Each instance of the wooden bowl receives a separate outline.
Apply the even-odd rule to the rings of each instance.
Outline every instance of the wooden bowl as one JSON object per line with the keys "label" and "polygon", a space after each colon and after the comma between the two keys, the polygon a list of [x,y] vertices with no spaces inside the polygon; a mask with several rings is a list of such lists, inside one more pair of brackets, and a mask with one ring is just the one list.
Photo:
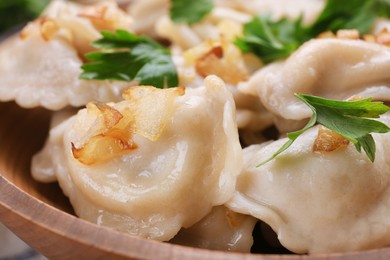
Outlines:
{"label": "wooden bowl", "polygon": [[22,109],[12,102],[7,103],[0,103],[0,221],[32,247],[50,259],[195,259],[286,259],[290,260],[301,259],[390,259],[390,249],[383,249],[343,254],[319,255],[303,255],[243,254],[192,248],[133,237],[85,221],[76,217],[68,200],[63,194],[57,184],[42,184],[33,180],[30,174],[31,156],[42,147],[47,135],[51,113],[43,109]]}

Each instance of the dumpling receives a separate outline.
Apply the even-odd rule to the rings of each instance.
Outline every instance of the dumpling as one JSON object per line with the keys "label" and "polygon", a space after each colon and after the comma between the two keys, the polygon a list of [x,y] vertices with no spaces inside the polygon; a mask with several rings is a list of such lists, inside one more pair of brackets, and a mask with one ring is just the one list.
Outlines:
{"label": "dumpling", "polygon": [[277,117],[292,120],[302,120],[311,116],[311,110],[294,96],[294,93],[310,94],[332,99],[347,99],[353,96],[370,97],[381,100],[390,100],[390,73],[390,47],[358,40],[334,39],[315,39],[307,42],[285,61],[273,63],[261,69],[251,77],[249,81],[241,84],[238,88],[243,92],[258,96],[265,107]]}
{"label": "dumpling", "polygon": [[134,22],[132,27],[136,34],[145,34],[153,37],[157,37],[156,28],[156,24],[159,19],[164,16],[168,14],[170,2],[169,0],[147,0],[149,1],[141,0],[132,0],[126,9],[129,14],[134,18]]}
{"label": "dumpling", "polygon": [[182,229],[170,242],[177,244],[200,248],[225,251],[249,253],[253,243],[253,238],[252,233],[257,220],[257,219],[251,216],[236,213],[223,206],[217,206],[204,218],[194,225],[187,229]]}
{"label": "dumpling", "polygon": [[293,2],[286,0],[264,0],[260,1],[252,0],[217,0],[215,1],[218,6],[232,8],[236,9],[251,15],[258,15],[260,14],[271,15],[271,18],[275,20],[281,19],[286,17],[290,19],[295,19],[302,15],[303,17],[303,21],[305,24],[312,23],[322,10],[324,6],[325,1],[321,0],[297,0]]}
{"label": "dumpling", "polygon": [[252,56],[243,55],[231,42],[223,40],[210,40],[199,45],[184,52],[175,47],[173,57],[177,68],[180,79],[180,84],[189,87],[197,87],[206,75],[215,75],[221,78],[226,84],[233,96],[236,107],[236,117],[238,128],[249,133],[260,131],[265,129],[273,124],[273,120],[271,114],[265,110],[264,106],[259,102],[258,98],[252,95],[242,92],[237,89],[237,83],[248,79],[250,73],[262,65]]}
{"label": "dumpling", "polygon": [[[263,14],[272,14],[272,19],[279,19],[283,17],[296,18],[303,14],[303,19],[304,23],[311,23],[318,15],[324,5],[324,0],[301,0],[292,2],[284,0],[269,0],[265,1],[243,0],[218,0],[214,1],[214,7],[210,14],[202,21],[191,26],[184,24],[175,24],[169,16],[170,1],[166,0],[150,0],[146,1],[140,0],[132,0],[126,9],[134,19],[133,29],[136,33],[145,34],[155,37],[163,37],[168,39],[173,43],[180,46],[185,49],[195,46],[208,39],[215,39],[219,38],[220,34],[221,21],[229,20],[242,24],[249,21],[254,15]],[[229,31],[222,30],[227,34]]]}
{"label": "dumpling", "polygon": [[237,177],[242,167],[242,151],[238,138],[237,127],[235,121],[235,106],[231,95],[221,80],[213,75],[205,79],[204,85],[197,88],[175,88],[162,90],[150,87],[132,87],[124,93],[125,101],[107,104],[90,104],[76,115],[51,130],[49,138],[43,150],[34,157],[32,164],[32,175],[39,181],[51,181],[57,179],[64,192],[69,198],[77,214],[82,218],[133,235],[164,241],[173,238],[182,227],[190,227],[208,214],[214,206],[224,204],[233,194]]}
{"label": "dumpling", "polygon": [[214,14],[220,9],[216,6],[212,13],[203,21],[190,26],[190,25],[184,23],[180,24],[174,23],[168,15],[162,16],[156,23],[156,31],[159,36],[167,39],[184,50],[194,47],[207,40],[213,39],[214,40],[221,38],[221,35],[226,34],[232,34],[239,33],[241,29],[240,25],[250,20],[251,16],[247,14],[226,10],[222,10],[221,14]]}
{"label": "dumpling", "polygon": [[[37,21],[42,23],[41,30],[42,36],[50,38],[50,35],[46,35],[45,32],[47,24],[45,26],[45,21],[50,21],[58,27],[57,30],[61,30],[65,31],[70,41],[81,55],[94,50],[90,44],[93,41],[101,36],[100,31],[114,31],[118,29],[124,29],[131,30],[132,26],[134,22],[132,17],[122,10],[115,1],[111,0],[105,1],[96,1],[96,3],[88,5],[82,5],[62,0],[56,0],[51,2],[42,14],[40,19]],[[22,32],[22,36],[27,37],[29,33],[28,27]]]}
{"label": "dumpling", "polygon": [[254,15],[265,15],[272,14],[272,19],[279,19],[285,17],[296,18],[303,14],[303,19],[305,23],[312,22],[319,14],[323,7],[323,1],[319,0],[314,1],[310,0],[301,0],[292,2],[287,0],[269,0],[265,1],[243,0],[220,0],[214,2],[214,7],[210,13],[201,21],[192,25],[174,23],[168,14],[162,15],[160,19],[156,21],[156,31],[159,36],[169,39],[174,44],[179,46],[183,49],[187,49],[202,43],[203,41],[211,39],[218,39],[234,33],[241,33],[243,24],[250,21]]}
{"label": "dumpling", "polygon": [[90,43],[100,37],[99,31],[103,29],[116,29],[129,27],[131,23],[127,21],[127,17],[113,1],[102,2],[94,6],[84,6],[58,0],[52,2],[45,11],[42,17],[31,23],[24,28],[19,37],[14,37],[0,45],[0,101],[7,101],[14,100],[20,105],[27,108],[41,106],[53,110],[58,110],[70,105],[75,107],[83,105],[93,100],[104,102],[121,100],[121,90],[137,83],[110,82],[106,81],[85,81],[79,79],[84,54],[92,50]]}
{"label": "dumpling", "polygon": [[[357,152],[353,144],[342,142],[335,146],[333,152],[313,151],[313,145],[318,135],[319,126],[310,129],[299,137],[292,146],[273,160],[260,167],[255,166],[276,152],[286,140],[285,138],[274,142],[251,146],[244,149],[244,168],[237,181],[237,190],[231,200],[226,204],[231,210],[245,214],[249,214],[267,223],[276,232],[281,243],[288,249],[297,253],[324,253],[345,252],[384,247],[390,245],[390,188],[390,162],[389,158],[390,134],[373,134],[377,146],[375,163],[371,162],[364,153]],[[388,125],[390,124],[390,113],[382,116],[381,121]]]}
{"label": "dumpling", "polygon": [[175,46],[182,50],[186,65],[190,64],[194,66],[198,75],[217,75],[223,79],[233,94],[237,108],[237,126],[245,132],[243,136],[256,136],[265,129],[273,125],[273,119],[271,115],[259,101],[257,97],[238,90],[236,86],[241,82],[247,81],[251,74],[263,65],[253,54],[247,53],[243,54],[234,44],[236,37],[242,34],[243,24],[250,21],[254,15],[272,13],[276,14],[274,20],[285,16],[296,18],[304,12],[305,23],[315,18],[323,7],[323,1],[309,1],[305,0],[292,3],[287,1],[253,1],[249,0],[239,1],[222,1],[214,1],[214,9],[201,21],[191,25],[173,22],[168,13],[162,16],[156,23],[156,31],[159,36],[167,39]]}

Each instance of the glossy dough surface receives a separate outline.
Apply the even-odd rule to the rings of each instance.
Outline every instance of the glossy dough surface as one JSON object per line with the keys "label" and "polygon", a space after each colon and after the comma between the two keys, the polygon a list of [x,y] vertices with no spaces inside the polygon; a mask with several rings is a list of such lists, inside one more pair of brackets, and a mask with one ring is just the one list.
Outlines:
{"label": "glossy dough surface", "polygon": [[215,206],[208,215],[194,225],[187,229],[185,228],[180,231],[170,242],[177,244],[194,247],[226,251],[249,253],[253,243],[253,239],[252,232],[257,221],[257,219],[251,216],[238,213],[232,211],[223,206]]}
{"label": "glossy dough surface", "polygon": [[[298,138],[290,148],[268,163],[260,167],[255,166],[273,154],[287,139],[282,139],[266,144],[251,146],[244,149],[244,168],[238,179],[236,192],[232,199],[227,204],[230,209],[245,214],[249,214],[267,223],[277,232],[280,242],[291,251],[298,253],[321,253],[344,252],[382,247],[390,245],[389,217],[390,191],[388,187],[390,182],[390,169],[389,156],[390,134],[373,135],[377,146],[375,163],[371,163],[365,154],[357,152],[354,146],[350,143],[347,147],[328,153],[313,152],[312,147],[318,131],[318,127],[314,127]],[[386,114],[380,120],[389,125],[390,119],[390,114]]]}
{"label": "glossy dough surface", "polygon": [[266,108],[275,115],[284,119],[299,120],[311,117],[311,110],[304,104],[294,97],[294,93],[304,93],[332,99],[347,99],[354,95],[382,100],[390,100],[390,73],[390,49],[384,46],[359,40],[331,39],[315,39],[307,42],[285,61],[273,63],[255,73],[248,82],[242,83],[239,88],[243,91],[258,96]]}
{"label": "glossy dough surface", "polygon": [[[93,100],[102,102],[119,101],[121,96],[121,91],[127,87],[134,85],[135,83],[112,82],[106,81],[90,81],[80,80],[81,66],[84,62],[84,54],[93,50],[90,43],[100,37],[100,30],[128,29],[131,23],[124,15],[114,1],[101,2],[93,6],[87,7],[69,2],[57,0],[52,2],[45,12],[43,16],[25,27],[20,34],[5,42],[0,45],[0,101],[7,101],[15,100],[20,106],[28,108],[42,106],[51,110],[58,110],[68,106],[82,106]],[[102,9],[106,9],[106,17],[96,17]]]}
{"label": "glossy dough surface", "polygon": [[[183,227],[190,227],[208,214],[213,206],[225,203],[233,195],[236,179],[242,165],[241,152],[235,120],[234,103],[231,95],[221,80],[216,77],[207,77],[203,86],[195,89],[187,89],[185,94],[176,98],[173,104],[173,112],[161,135],[155,142],[137,134],[132,137],[138,148],[124,155],[101,164],[88,166],[81,163],[73,157],[71,144],[80,147],[90,138],[96,134],[96,127],[100,119],[84,110],[51,130],[49,139],[43,151],[33,159],[32,172],[35,178],[44,181],[58,180],[65,193],[69,198],[77,214],[84,219],[138,236],[165,241],[170,239]],[[132,104],[131,99],[110,105],[124,114]],[[156,102],[157,109],[166,109]]]}

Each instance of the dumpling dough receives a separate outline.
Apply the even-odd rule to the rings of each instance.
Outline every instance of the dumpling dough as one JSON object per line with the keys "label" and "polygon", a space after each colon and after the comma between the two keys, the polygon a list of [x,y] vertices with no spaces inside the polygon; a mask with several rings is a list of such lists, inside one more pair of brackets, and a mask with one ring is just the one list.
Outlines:
{"label": "dumpling dough", "polygon": [[[181,23],[174,23],[167,12],[165,14],[161,11],[160,17],[155,24],[155,29],[158,35],[168,39],[174,44],[186,49],[196,46],[206,40],[224,38],[236,31],[240,34],[244,23],[249,22],[255,15],[272,15],[272,19],[276,20],[286,17],[295,19],[302,15],[304,23],[311,23],[318,16],[323,7],[324,0],[298,0],[294,1],[282,0],[264,0],[260,1],[252,0],[218,0],[214,2],[214,7],[209,14],[200,21],[192,25]],[[161,7],[158,10],[162,10],[163,0],[154,0],[154,2],[158,2]],[[156,12],[151,11],[152,16],[143,19],[150,19],[155,16]],[[166,0],[164,0],[166,8],[169,6]]]}
{"label": "dumpling dough", "polygon": [[[288,249],[297,253],[324,253],[343,252],[384,247],[390,245],[390,191],[389,187],[390,179],[390,164],[388,147],[390,147],[390,133],[384,134],[373,134],[377,146],[375,163],[371,163],[365,154],[357,152],[353,144],[335,151],[327,153],[312,152],[312,147],[317,134],[318,127],[313,127],[298,138],[292,146],[273,160],[260,167],[256,168],[259,163],[273,154],[285,142],[286,138],[267,144],[251,146],[244,149],[244,168],[237,181],[237,190],[227,206],[234,211],[251,215],[267,223],[276,232],[281,243]],[[388,113],[382,117],[381,121],[390,125],[390,114]]]}
{"label": "dumpling dough", "polygon": [[[152,141],[139,134],[134,134],[133,138],[138,148],[104,163],[88,165],[79,162],[72,154],[72,143],[78,148],[95,135],[101,124],[100,119],[85,109],[51,130],[49,138],[43,150],[33,158],[32,173],[35,178],[41,181],[50,181],[57,179],[64,192],[68,196],[76,212],[81,218],[137,236],[164,241],[171,239],[183,227],[190,227],[209,213],[213,206],[225,203],[233,194],[237,177],[242,167],[242,151],[238,138],[234,102],[231,94],[220,79],[214,76],[210,76],[205,79],[204,86],[185,90],[185,95],[176,97],[172,105],[173,111],[157,141]],[[109,105],[123,114],[132,107],[132,99]],[[153,113],[168,110],[157,101],[147,107]],[[141,124],[146,122],[136,122]]]}
{"label": "dumpling dough", "polygon": [[[52,2],[45,11],[45,16],[29,24],[21,33],[20,37],[13,37],[0,45],[0,101],[9,101],[14,100],[21,106],[28,108],[40,106],[53,110],[58,110],[70,105],[76,107],[84,105],[93,100],[102,102],[117,101],[121,100],[121,91],[135,83],[100,81],[90,81],[80,80],[82,60],[85,53],[93,50],[90,43],[100,37],[99,29],[107,27],[126,29],[131,24],[126,22],[126,18],[120,19],[123,15],[114,2],[110,1],[87,7],[63,1],[58,0]],[[100,17],[101,21],[93,15],[99,15],[100,8],[106,10],[105,14],[114,15],[117,20],[113,20],[109,17]]]}
{"label": "dumpling dough", "polygon": [[137,34],[145,34],[153,37],[157,36],[155,29],[156,25],[156,21],[161,17],[169,13],[169,7],[170,3],[169,0],[147,0],[149,1],[141,0],[131,0],[130,4],[126,8],[128,13],[134,18],[134,23],[132,27]]}
{"label": "dumpling dough", "polygon": [[324,6],[325,1],[321,0],[298,0],[294,1],[284,0],[264,0],[260,1],[252,0],[215,0],[216,4],[220,6],[233,8],[254,16],[255,15],[260,15],[258,14],[271,15],[271,19],[278,20],[286,17],[290,19],[296,19],[302,15],[303,17],[303,22],[306,24],[314,22],[314,21],[322,10]]}
{"label": "dumpling dough", "polygon": [[390,48],[379,44],[365,42],[360,40],[324,39],[313,39],[303,45],[291,56],[285,61],[271,64],[255,73],[248,82],[243,83],[238,87],[241,91],[258,96],[266,108],[276,116],[284,119],[297,120],[309,118],[312,112],[305,104],[295,97],[293,93],[304,93],[334,99],[347,99],[354,95],[382,100],[389,100],[390,96]]}
{"label": "dumpling dough", "polygon": [[[236,84],[228,81],[232,79],[231,74],[236,74],[236,76],[240,74],[249,74],[248,69],[243,64],[242,56],[236,48],[230,44],[225,46],[219,41],[213,43],[216,45],[223,46],[224,58],[214,60],[207,65],[211,68],[223,68],[221,69],[216,69],[220,72],[217,74],[213,71],[208,71],[201,75],[197,72],[196,65],[197,56],[201,57],[203,55],[196,52],[209,52],[212,48],[206,43],[199,46],[186,53],[177,48],[174,48],[173,59],[178,70],[179,80],[180,84],[190,88],[195,88],[200,85],[206,75],[215,75],[221,78],[226,84],[228,90],[232,93],[236,108],[236,115],[237,125],[240,130],[245,129],[249,133],[263,130],[272,125],[273,121],[271,113],[265,110],[264,106],[259,102],[258,97],[238,91]],[[237,71],[241,71],[244,73],[237,73]],[[229,69],[224,69],[225,67],[229,67]],[[234,71],[233,73],[229,72]]]}
{"label": "dumpling dough", "polygon": [[193,226],[187,229],[182,229],[170,242],[177,244],[201,248],[216,250],[238,252],[249,253],[253,243],[253,238],[252,233],[257,220],[257,219],[251,216],[236,213],[223,206],[217,206],[204,218]]}

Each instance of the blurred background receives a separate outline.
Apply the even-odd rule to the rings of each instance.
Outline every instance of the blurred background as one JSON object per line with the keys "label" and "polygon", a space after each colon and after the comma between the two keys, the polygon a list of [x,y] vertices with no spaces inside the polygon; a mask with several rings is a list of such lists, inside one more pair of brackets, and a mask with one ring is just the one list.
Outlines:
{"label": "blurred background", "polygon": [[38,16],[49,2],[51,0],[0,0],[0,35],[10,30],[16,30],[24,24]]}
{"label": "blurred background", "polygon": [[[51,0],[0,0],[0,40],[4,39],[4,36],[6,36],[21,29],[28,21],[30,21],[39,16],[39,15],[49,3]],[[89,4],[100,1],[98,0],[73,0],[73,2],[77,2],[83,4]],[[128,4],[132,0],[117,0],[119,5],[124,5]]]}
{"label": "blurred background", "polygon": [[5,226],[0,223],[0,259],[3,260],[42,260],[47,259],[41,255],[37,252],[32,249],[26,244],[16,236],[9,231]]}

